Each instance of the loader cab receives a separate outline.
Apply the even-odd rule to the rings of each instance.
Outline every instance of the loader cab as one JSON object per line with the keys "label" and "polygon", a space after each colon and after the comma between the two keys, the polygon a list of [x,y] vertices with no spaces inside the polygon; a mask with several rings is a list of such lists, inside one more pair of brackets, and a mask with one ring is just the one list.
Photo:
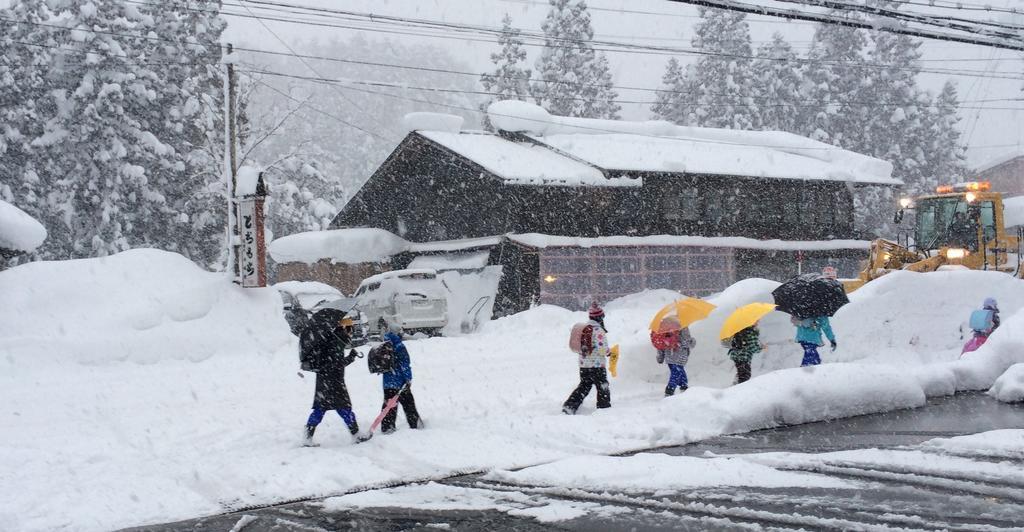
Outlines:
{"label": "loader cab", "polygon": [[927,257],[941,253],[951,264],[962,264],[973,269],[986,269],[994,257],[989,257],[989,248],[1002,248],[1001,243],[1006,237],[1002,222],[1002,200],[1000,194],[989,192],[990,184],[986,182],[971,182],[955,185],[938,186],[936,194],[921,197],[900,204],[915,211],[915,225],[913,229],[913,248]]}

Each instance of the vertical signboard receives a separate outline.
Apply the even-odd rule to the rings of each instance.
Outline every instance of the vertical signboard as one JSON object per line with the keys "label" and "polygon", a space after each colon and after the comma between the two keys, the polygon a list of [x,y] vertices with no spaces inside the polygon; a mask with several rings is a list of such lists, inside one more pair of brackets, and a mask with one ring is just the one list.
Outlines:
{"label": "vertical signboard", "polygon": [[257,287],[266,285],[260,283],[261,279],[265,279],[265,274],[261,271],[262,265],[259,259],[259,235],[259,224],[257,218],[256,199],[251,197],[237,199],[238,211],[238,232],[240,240],[239,246],[238,265],[240,284],[244,287]]}

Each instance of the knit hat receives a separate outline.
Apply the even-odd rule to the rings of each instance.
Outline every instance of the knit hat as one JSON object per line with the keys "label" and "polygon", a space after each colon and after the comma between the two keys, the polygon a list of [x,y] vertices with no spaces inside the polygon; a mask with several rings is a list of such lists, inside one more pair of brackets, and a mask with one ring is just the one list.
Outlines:
{"label": "knit hat", "polygon": [[984,300],[983,305],[984,308],[993,309],[997,309],[997,302],[995,298],[993,298],[989,297]]}
{"label": "knit hat", "polygon": [[590,319],[602,319],[605,315],[603,310],[596,302],[592,302],[591,306],[589,307],[588,314]]}

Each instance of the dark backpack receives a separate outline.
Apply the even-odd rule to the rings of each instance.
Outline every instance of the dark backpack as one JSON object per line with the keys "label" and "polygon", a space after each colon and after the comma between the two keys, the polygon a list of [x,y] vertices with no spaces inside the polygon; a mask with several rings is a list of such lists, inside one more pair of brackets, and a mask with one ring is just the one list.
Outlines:
{"label": "dark backpack", "polygon": [[393,371],[396,359],[394,346],[391,342],[385,341],[369,351],[367,358],[369,373],[381,374]]}
{"label": "dark backpack", "polygon": [[313,328],[307,326],[300,334],[299,351],[300,367],[301,371],[318,372],[321,367],[320,353],[316,346],[317,342],[314,333]]}

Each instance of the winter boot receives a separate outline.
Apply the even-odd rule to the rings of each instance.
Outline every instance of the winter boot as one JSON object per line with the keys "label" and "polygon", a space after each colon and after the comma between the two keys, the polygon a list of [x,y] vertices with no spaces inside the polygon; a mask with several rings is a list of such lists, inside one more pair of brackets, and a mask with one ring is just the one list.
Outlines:
{"label": "winter boot", "polygon": [[313,441],[313,437],[316,429],[316,425],[307,425],[305,428],[305,437],[302,445],[305,447],[317,447],[320,445]]}
{"label": "winter boot", "polygon": [[680,392],[684,392],[688,390],[688,386],[684,386],[686,385],[679,387]]}
{"label": "winter boot", "polygon": [[570,415],[575,415],[576,413],[576,409],[572,408],[569,406],[563,406],[562,411],[563,414]]}
{"label": "winter boot", "polygon": [[675,387],[673,386],[667,386],[665,389],[665,396],[668,397],[673,396],[675,392]]}

